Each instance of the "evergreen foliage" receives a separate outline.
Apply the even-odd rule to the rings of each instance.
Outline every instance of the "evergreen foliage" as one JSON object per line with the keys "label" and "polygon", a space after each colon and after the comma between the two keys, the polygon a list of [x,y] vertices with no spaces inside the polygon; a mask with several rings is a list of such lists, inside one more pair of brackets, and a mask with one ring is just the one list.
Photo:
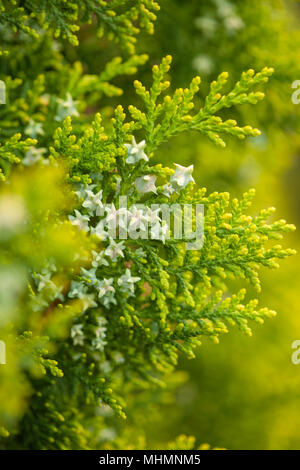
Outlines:
{"label": "evergreen foliage", "polygon": [[[242,279],[260,292],[260,268],[277,268],[279,261],[295,252],[273,243],[295,228],[283,220],[269,221],[275,209],[269,208],[249,215],[255,190],[250,190],[239,200],[224,192],[207,194],[206,188],[196,188],[191,168],[176,163],[176,169],[153,162],[157,149],[172,137],[183,133],[196,131],[220,147],[226,146],[222,136],[241,138],[259,136],[259,130],[223,117],[241,105],[256,105],[264,96],[259,87],[267,82],[273,71],[267,67],[256,73],[251,68],[228,90],[228,73],[222,72],[212,84],[203,104],[198,97],[201,78],[195,77],[187,88],[174,90],[169,96],[171,56],[167,56],[152,68],[152,85],[148,88],[136,80],[133,85],[142,105],[128,103],[128,111],[117,105],[111,115],[100,100],[119,96],[123,90],[112,82],[120,75],[132,75],[147,61],[147,55],[134,55],[134,44],[139,25],[151,33],[158,4],[153,1],[54,1],[50,3],[31,1],[2,2],[0,18],[6,53],[1,56],[1,78],[6,84],[7,104],[1,106],[0,157],[2,183],[0,199],[1,288],[0,313],[1,338],[7,343],[8,365],[1,368],[0,448],[52,449],[124,448],[146,446],[141,442],[130,443],[131,425],[104,438],[111,421],[118,422],[134,409],[133,398],[137,392],[145,394],[144,401],[163,401],[164,376],[171,375],[181,352],[191,359],[205,336],[218,343],[220,335],[235,325],[244,333],[251,335],[251,322],[261,323],[276,314],[273,310],[261,306],[242,289],[231,295],[233,281]],[[81,62],[70,63],[62,51],[66,37],[76,47],[78,25],[96,17],[98,33],[120,42],[131,55],[124,59],[117,57],[108,62],[100,74],[88,74]],[[152,209],[152,204],[174,204],[183,209],[185,204],[203,204],[205,211],[204,244],[200,250],[188,250],[186,244],[190,239],[177,239],[172,231],[168,238],[162,214]],[[105,227],[109,222],[135,236],[114,241]],[[172,449],[194,447],[194,439],[181,436],[167,446]],[[152,237],[145,240],[136,229],[137,224],[152,225]],[[127,209],[120,207],[120,196],[127,196]],[[18,383],[12,398],[13,383]]]}
{"label": "evergreen foliage", "polygon": [[[102,0],[55,0],[50,2],[34,0],[7,0],[3,0],[1,7],[0,23],[11,28],[15,32],[20,31],[31,36],[36,39],[44,31],[51,29],[55,38],[61,37],[69,40],[71,44],[78,45],[78,40],[75,33],[79,30],[78,22],[83,23],[91,23],[94,17],[97,22],[97,34],[101,37],[106,31],[109,38],[121,43],[129,52],[134,52],[135,37],[139,31],[139,27],[145,29],[149,33],[153,33],[153,22],[156,18],[154,12],[159,10],[159,4],[153,0],[140,0],[136,2],[129,0],[116,0],[112,1]],[[139,26],[135,25],[138,20]]]}

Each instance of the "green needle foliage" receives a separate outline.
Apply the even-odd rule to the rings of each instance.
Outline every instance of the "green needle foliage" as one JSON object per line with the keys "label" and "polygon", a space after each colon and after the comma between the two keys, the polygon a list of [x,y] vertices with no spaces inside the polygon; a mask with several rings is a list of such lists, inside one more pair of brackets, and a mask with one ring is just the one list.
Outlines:
{"label": "green needle foliage", "polygon": [[153,33],[153,22],[156,18],[154,12],[159,10],[159,4],[153,0],[140,0],[136,2],[129,0],[115,0],[111,1],[103,0],[56,0],[49,2],[45,0],[12,0],[3,0],[1,6],[0,23],[11,28],[15,32],[20,31],[36,38],[46,30],[51,29],[55,38],[60,37],[68,40],[72,45],[78,45],[78,39],[75,33],[80,29],[78,23],[91,23],[95,19],[97,23],[97,32],[100,37],[106,32],[109,38],[121,43],[130,53],[134,52],[135,37],[139,32],[141,27],[149,33]]}
{"label": "green needle foliage", "polygon": [[[276,314],[273,310],[261,306],[242,289],[233,294],[234,282],[241,279],[260,292],[260,268],[278,268],[278,262],[295,252],[272,242],[295,228],[282,220],[270,222],[273,207],[250,216],[249,211],[255,192],[251,190],[238,200],[225,193],[206,194],[206,188],[196,188],[191,168],[176,163],[176,169],[153,163],[156,150],[172,137],[184,132],[196,131],[221,147],[226,146],[222,136],[243,138],[261,133],[249,125],[239,126],[235,120],[221,117],[240,105],[255,104],[265,96],[258,88],[268,80],[273,70],[265,67],[261,72],[246,71],[231,89],[226,88],[228,73],[223,73],[213,82],[203,104],[198,97],[200,78],[195,76],[187,89],[178,89],[168,96],[171,57],[167,56],[153,68],[153,81],[149,89],[136,80],[134,86],[143,107],[128,104],[128,113],[119,105],[113,111],[102,105],[102,99],[120,95],[123,91],[112,82],[118,75],[135,74],[148,57],[133,55],[128,59],[114,58],[97,74],[88,74],[82,64],[68,62],[60,50],[64,42],[53,43],[53,37],[68,38],[74,46],[77,21],[84,22],[96,17],[100,28],[132,52],[137,29],[135,21],[150,32],[158,5],[154,1],[116,1],[52,2],[3,2],[1,20],[8,55],[1,57],[8,102],[0,108],[1,126],[0,162],[2,171],[0,211],[1,276],[4,280],[0,301],[1,338],[7,342],[8,362],[0,370],[0,448],[70,449],[143,447],[147,444],[137,440],[130,444],[130,436],[134,429],[134,398],[139,391],[148,404],[164,401],[164,377],[170,377],[181,353],[192,359],[205,336],[218,343],[220,335],[235,325],[249,336],[252,322],[260,323]],[[190,250],[187,245],[196,235],[177,238],[173,228],[167,235],[165,219],[152,204],[173,204],[183,211],[186,205],[203,204],[205,220],[202,248]],[[192,448],[194,439],[180,436],[167,448]],[[151,226],[151,237],[146,239],[140,226]],[[115,240],[107,229],[110,222],[120,238]],[[123,429],[119,423],[129,413],[131,420]],[[117,431],[106,436],[112,421]],[[127,197],[127,208],[121,206],[120,197]],[[15,382],[17,399],[11,398]],[[122,230],[132,236],[120,237]]]}

